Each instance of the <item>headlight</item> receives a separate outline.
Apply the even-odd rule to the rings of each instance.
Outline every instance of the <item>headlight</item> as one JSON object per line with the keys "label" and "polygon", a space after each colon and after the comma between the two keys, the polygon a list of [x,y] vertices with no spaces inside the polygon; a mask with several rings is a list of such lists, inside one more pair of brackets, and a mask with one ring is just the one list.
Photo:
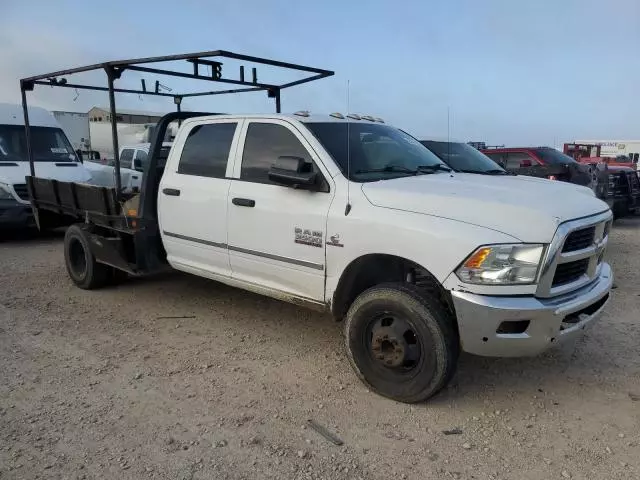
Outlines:
{"label": "headlight", "polygon": [[16,200],[11,192],[11,188],[8,184],[0,183],[0,200]]}
{"label": "headlight", "polygon": [[456,272],[457,276],[464,282],[476,284],[499,285],[506,285],[529,284],[535,283],[539,267],[544,250],[544,244],[506,244],[485,246],[479,248],[469,256]]}

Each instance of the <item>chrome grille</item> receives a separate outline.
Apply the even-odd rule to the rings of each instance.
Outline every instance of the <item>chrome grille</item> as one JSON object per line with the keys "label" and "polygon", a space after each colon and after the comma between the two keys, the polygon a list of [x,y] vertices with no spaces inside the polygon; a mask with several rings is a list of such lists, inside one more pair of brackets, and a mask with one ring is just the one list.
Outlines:
{"label": "chrome grille", "polygon": [[629,184],[630,190],[632,194],[636,194],[640,188],[640,182],[638,178],[638,176],[636,172],[627,172],[627,177],[629,181]]}
{"label": "chrome grille", "polygon": [[14,183],[13,188],[16,194],[21,199],[25,201],[29,201],[29,196],[27,186],[26,184],[15,184]]}
{"label": "chrome grille", "polygon": [[563,247],[562,252],[571,252],[589,247],[593,242],[595,234],[595,226],[593,226],[571,232],[567,237],[564,243]]}
{"label": "chrome grille", "polygon": [[559,264],[557,267],[553,278],[552,287],[555,287],[571,283],[581,278],[587,271],[589,264],[589,259],[585,258],[577,261]]}
{"label": "chrome grille", "polygon": [[591,217],[566,222],[560,225],[547,251],[542,267],[537,289],[536,296],[546,298],[562,295],[578,289],[592,282],[598,275],[602,266],[602,259],[608,240],[608,236],[612,213],[608,211]]}

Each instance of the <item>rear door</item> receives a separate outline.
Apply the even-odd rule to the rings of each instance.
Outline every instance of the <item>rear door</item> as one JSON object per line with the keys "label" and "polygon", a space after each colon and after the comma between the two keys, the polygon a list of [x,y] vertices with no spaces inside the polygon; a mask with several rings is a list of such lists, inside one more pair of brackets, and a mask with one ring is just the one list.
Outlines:
{"label": "rear door", "polygon": [[227,245],[227,199],[230,183],[229,177],[233,167],[233,158],[238,140],[240,121],[230,119],[205,120],[198,119],[185,122],[176,139],[175,146],[170,153],[160,185],[158,196],[158,210],[161,232],[169,263],[177,269],[211,277],[231,275]]}
{"label": "rear door", "polygon": [[[255,284],[298,297],[320,302],[324,301],[326,221],[333,194],[328,181],[330,177],[318,157],[304,137],[294,126],[284,120],[264,120],[246,121],[236,167],[228,198],[229,218],[229,252],[233,277],[243,282]],[[268,178],[269,169],[279,156],[292,156],[302,158],[312,164],[319,177],[320,191],[297,189],[276,184]]]}

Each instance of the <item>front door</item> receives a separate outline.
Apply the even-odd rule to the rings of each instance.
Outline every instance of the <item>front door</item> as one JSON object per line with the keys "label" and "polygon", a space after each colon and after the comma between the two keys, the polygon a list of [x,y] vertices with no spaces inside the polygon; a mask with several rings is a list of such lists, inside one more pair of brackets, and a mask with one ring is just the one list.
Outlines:
{"label": "front door", "polygon": [[[287,122],[279,120],[262,120],[245,122],[238,155],[238,159],[228,197],[229,221],[229,253],[233,278],[256,284],[291,295],[320,302],[324,300],[326,222],[333,193],[327,181],[329,177],[308,143],[296,128]],[[268,176],[269,169],[279,156],[290,156],[299,157],[313,163],[314,170],[318,173],[319,191],[312,191],[287,187],[273,183]]]}
{"label": "front door", "polygon": [[231,276],[227,246],[227,199],[230,183],[227,175],[233,168],[232,158],[238,141],[240,128],[237,120],[194,120],[185,121],[172,149],[160,184],[158,200],[159,224],[169,263],[176,269],[211,276]]}

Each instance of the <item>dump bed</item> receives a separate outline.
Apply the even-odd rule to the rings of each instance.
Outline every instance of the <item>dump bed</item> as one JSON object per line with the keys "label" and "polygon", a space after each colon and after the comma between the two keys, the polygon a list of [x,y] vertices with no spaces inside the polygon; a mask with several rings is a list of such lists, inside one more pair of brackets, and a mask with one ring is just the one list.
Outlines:
{"label": "dump bed", "polygon": [[123,214],[123,208],[118,201],[115,188],[105,187],[73,182],[68,182],[29,176],[27,180],[27,186],[36,221],[39,227],[61,225],[79,222],[90,223],[102,227],[128,233],[135,232],[137,224],[135,219]]}

